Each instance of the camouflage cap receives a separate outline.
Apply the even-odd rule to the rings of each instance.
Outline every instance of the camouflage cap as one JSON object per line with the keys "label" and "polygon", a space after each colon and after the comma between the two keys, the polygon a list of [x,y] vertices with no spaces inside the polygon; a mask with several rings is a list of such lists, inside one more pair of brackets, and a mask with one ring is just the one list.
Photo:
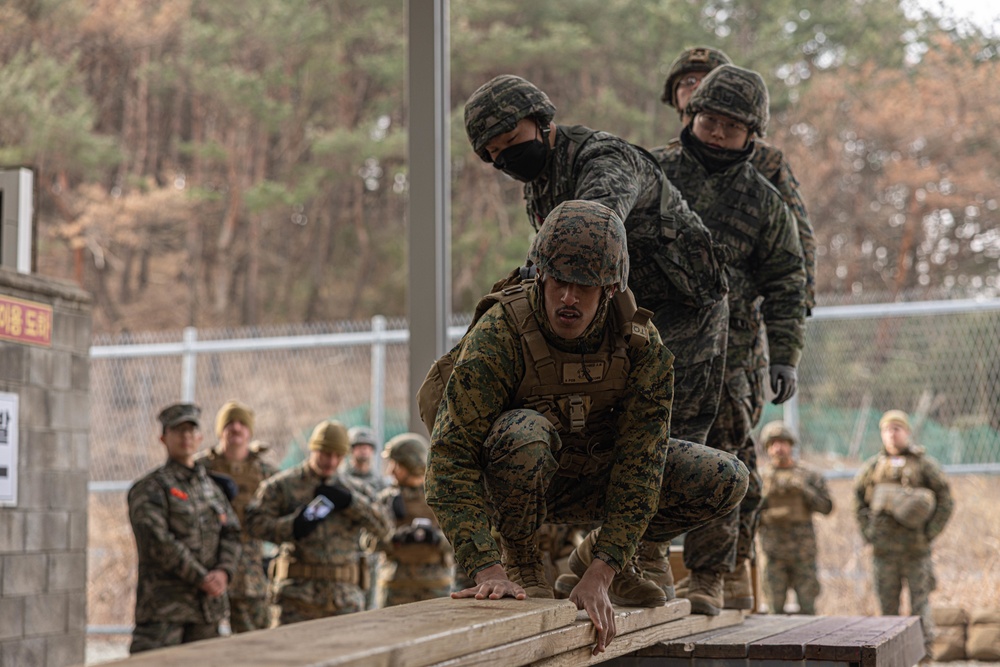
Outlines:
{"label": "camouflage cap", "polygon": [[722,65],[710,72],[702,81],[688,103],[685,113],[692,116],[702,111],[709,111],[733,118],[747,125],[750,131],[762,137],[766,135],[766,130],[769,120],[769,98],[766,84],[759,73],[732,65]]}
{"label": "camouflage cap", "polygon": [[732,64],[731,58],[721,50],[711,47],[699,46],[686,49],[677,56],[670,66],[661,97],[661,101],[670,106],[676,108],[676,87],[685,74],[702,71],[708,72],[722,65]]}
{"label": "camouflage cap", "polygon": [[216,416],[215,427],[217,436],[221,437],[223,431],[230,422],[237,421],[242,422],[252,433],[254,429],[254,412],[250,407],[235,400],[230,400],[221,407]]}
{"label": "camouflage cap", "polygon": [[180,403],[170,405],[162,410],[157,417],[164,429],[172,428],[184,423],[191,423],[200,428],[200,419],[201,409],[197,405],[190,403]]}
{"label": "camouflage cap", "polygon": [[347,430],[341,422],[334,420],[325,420],[317,425],[314,429],[308,443],[309,451],[318,451],[345,456],[349,450]]}
{"label": "camouflage cap", "polygon": [[902,426],[906,431],[911,431],[911,426],[907,414],[903,411],[897,409],[893,409],[884,413],[880,419],[879,424],[879,429],[882,429],[889,424],[896,424]]}
{"label": "camouflage cap", "polygon": [[427,439],[418,433],[404,433],[391,438],[386,444],[382,456],[393,461],[407,469],[411,474],[422,475],[426,472],[427,459],[429,448],[429,443]]}
{"label": "camouflage cap", "polygon": [[351,447],[356,445],[367,444],[374,447],[378,445],[374,432],[369,428],[365,426],[355,426],[348,429],[348,433],[349,443]]}
{"label": "camouflage cap", "polygon": [[605,286],[618,285],[621,290],[626,289],[629,270],[629,260],[624,223],[613,210],[599,203],[581,200],[571,200],[559,204],[549,213],[534,239],[527,258],[544,273],[564,282],[590,286]]}
{"label": "camouflage cap", "polygon": [[785,425],[782,421],[773,421],[766,424],[761,430],[760,439],[766,448],[772,441],[779,440],[784,440],[796,446],[797,440],[794,434]]}
{"label": "camouflage cap", "polygon": [[474,150],[484,162],[493,162],[485,148],[486,144],[496,136],[513,130],[519,121],[525,117],[534,116],[544,125],[550,123],[554,116],[556,110],[546,94],[533,84],[520,77],[512,75],[499,75],[481,86],[469,97],[464,109],[464,116],[467,135]]}

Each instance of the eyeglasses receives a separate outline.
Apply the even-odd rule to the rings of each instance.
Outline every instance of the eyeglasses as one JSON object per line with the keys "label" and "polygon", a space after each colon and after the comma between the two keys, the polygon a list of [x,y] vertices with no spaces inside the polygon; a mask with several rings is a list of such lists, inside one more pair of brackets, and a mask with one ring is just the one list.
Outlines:
{"label": "eyeglasses", "polygon": [[703,79],[704,75],[689,75],[679,80],[677,84],[677,87],[689,88],[697,86],[700,82]]}
{"label": "eyeglasses", "polygon": [[703,130],[709,133],[713,133],[719,131],[725,136],[731,138],[743,133],[749,134],[749,128],[743,123],[720,116],[708,113],[701,112],[696,115],[695,120]]}

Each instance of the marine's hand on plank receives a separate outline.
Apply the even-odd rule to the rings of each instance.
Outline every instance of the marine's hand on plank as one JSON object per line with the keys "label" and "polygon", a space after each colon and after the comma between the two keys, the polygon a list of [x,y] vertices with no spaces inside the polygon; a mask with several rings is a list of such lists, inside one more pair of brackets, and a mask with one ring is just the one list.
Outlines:
{"label": "marine's hand on plank", "polygon": [[475,576],[476,586],[452,593],[451,597],[456,599],[474,597],[478,599],[500,599],[504,597],[513,597],[520,600],[527,597],[523,588],[509,580],[503,567],[499,564],[495,564],[480,571]]}
{"label": "marine's hand on plank", "polygon": [[608,594],[608,589],[612,580],[616,573],[612,567],[602,560],[595,557],[568,598],[580,609],[585,610],[593,623],[597,634],[597,641],[593,651],[593,655],[603,652],[608,644],[614,639],[616,632],[613,607]]}

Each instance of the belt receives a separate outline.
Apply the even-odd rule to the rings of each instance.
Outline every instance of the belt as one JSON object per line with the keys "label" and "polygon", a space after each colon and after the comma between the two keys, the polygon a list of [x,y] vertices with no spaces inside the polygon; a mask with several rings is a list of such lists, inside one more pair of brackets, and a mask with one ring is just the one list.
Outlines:
{"label": "belt", "polygon": [[287,577],[291,579],[307,579],[360,584],[360,571],[357,563],[329,564],[296,563],[289,563]]}

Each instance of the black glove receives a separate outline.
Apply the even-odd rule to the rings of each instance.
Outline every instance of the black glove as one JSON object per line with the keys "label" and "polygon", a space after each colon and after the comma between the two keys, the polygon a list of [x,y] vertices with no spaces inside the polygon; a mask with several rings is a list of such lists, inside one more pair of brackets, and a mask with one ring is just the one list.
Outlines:
{"label": "black glove", "polygon": [[325,520],[326,516],[320,517],[308,518],[306,515],[309,504],[305,504],[296,515],[293,521],[292,531],[294,539],[299,540],[308,536],[317,529],[320,523]]}
{"label": "black glove", "polygon": [[769,369],[771,390],[775,393],[772,403],[777,405],[786,401],[795,394],[797,382],[797,373],[795,367],[781,364],[772,364]]}
{"label": "black glove", "polygon": [[236,498],[239,492],[239,487],[233,478],[222,473],[212,472],[208,472],[209,477],[213,480],[230,502]]}
{"label": "black glove", "polygon": [[337,511],[349,507],[353,499],[353,494],[349,489],[339,484],[333,485],[320,485],[315,489],[315,494],[324,496],[334,503],[333,511]]}
{"label": "black glove", "polygon": [[405,502],[402,495],[396,495],[392,500],[391,507],[394,517],[399,520],[404,519],[406,515],[406,511]]}

